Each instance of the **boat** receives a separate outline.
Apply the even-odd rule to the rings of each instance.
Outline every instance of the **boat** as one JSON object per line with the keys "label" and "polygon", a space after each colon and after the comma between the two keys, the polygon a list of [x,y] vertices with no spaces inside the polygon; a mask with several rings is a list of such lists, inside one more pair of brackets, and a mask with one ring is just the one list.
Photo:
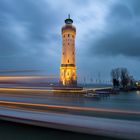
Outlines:
{"label": "boat", "polygon": [[87,93],[83,95],[85,96],[83,97],[90,98],[95,98],[99,99],[100,97],[100,95],[96,93]]}

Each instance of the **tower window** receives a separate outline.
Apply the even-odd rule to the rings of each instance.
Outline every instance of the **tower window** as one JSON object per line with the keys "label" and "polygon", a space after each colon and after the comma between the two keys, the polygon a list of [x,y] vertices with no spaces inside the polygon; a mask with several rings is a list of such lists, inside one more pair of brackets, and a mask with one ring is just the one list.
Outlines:
{"label": "tower window", "polygon": [[68,37],[70,37],[70,34],[68,34]]}
{"label": "tower window", "polygon": [[69,46],[69,43],[68,44]]}
{"label": "tower window", "polygon": [[69,60],[68,58],[68,62],[69,64]]}
{"label": "tower window", "polygon": [[64,56],[64,51],[63,54]]}

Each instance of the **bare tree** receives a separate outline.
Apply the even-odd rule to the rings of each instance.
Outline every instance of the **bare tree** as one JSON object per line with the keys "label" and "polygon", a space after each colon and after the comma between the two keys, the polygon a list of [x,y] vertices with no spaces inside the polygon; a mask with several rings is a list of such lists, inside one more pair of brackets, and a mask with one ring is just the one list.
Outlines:
{"label": "bare tree", "polygon": [[111,72],[111,74],[113,85],[114,87],[118,87],[119,86],[120,72],[120,68],[115,68],[117,69],[113,69]]}
{"label": "bare tree", "polygon": [[111,73],[112,80],[114,88],[115,87],[119,87],[120,86],[124,88],[126,88],[127,87],[130,80],[130,78],[128,77],[130,77],[127,69],[125,68],[116,68],[112,70]]}
{"label": "bare tree", "polygon": [[130,77],[127,69],[125,68],[121,68],[121,84],[123,88],[126,88],[128,85],[129,81],[129,77]]}

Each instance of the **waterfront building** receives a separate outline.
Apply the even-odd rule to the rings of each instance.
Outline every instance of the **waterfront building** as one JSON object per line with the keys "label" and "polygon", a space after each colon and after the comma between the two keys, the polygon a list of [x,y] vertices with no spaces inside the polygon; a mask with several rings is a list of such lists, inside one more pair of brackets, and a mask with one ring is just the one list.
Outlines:
{"label": "waterfront building", "polygon": [[73,24],[73,20],[70,18],[70,14],[66,20],[65,19],[65,24],[62,28],[61,30],[62,36],[62,53],[61,58],[60,75],[60,83],[65,86],[73,86],[77,85],[77,78],[76,71],[75,54],[75,43],[76,29]]}

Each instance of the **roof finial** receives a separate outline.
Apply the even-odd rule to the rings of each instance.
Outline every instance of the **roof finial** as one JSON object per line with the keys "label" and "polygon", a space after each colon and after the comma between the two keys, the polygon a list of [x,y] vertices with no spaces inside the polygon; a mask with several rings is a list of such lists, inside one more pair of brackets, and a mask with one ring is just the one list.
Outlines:
{"label": "roof finial", "polygon": [[70,14],[68,14],[68,17],[65,21],[66,24],[72,24],[73,22],[74,21],[70,18]]}
{"label": "roof finial", "polygon": [[68,14],[68,19],[70,19],[70,14]]}

